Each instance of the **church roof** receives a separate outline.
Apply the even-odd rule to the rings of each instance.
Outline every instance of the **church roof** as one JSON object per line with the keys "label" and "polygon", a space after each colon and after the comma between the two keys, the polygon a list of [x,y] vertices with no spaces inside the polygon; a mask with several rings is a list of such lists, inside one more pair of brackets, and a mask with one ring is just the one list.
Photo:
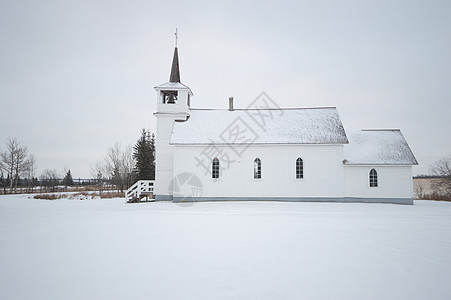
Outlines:
{"label": "church roof", "polygon": [[175,122],[170,144],[230,144],[237,145],[260,144],[342,144],[349,143],[337,110],[334,106],[324,108],[267,109],[241,109],[229,110],[195,109],[189,110],[190,118],[185,122]]}
{"label": "church roof", "polygon": [[399,129],[388,129],[384,130],[363,130],[351,132],[348,134],[350,142],[349,144],[344,146],[344,164],[349,165],[417,165],[418,163],[413,154],[404,137]]}

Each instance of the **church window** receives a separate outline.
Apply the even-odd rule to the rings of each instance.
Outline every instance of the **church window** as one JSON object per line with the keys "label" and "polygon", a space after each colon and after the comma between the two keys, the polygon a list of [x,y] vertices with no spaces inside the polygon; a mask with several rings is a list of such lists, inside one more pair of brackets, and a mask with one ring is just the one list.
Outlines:
{"label": "church window", "polygon": [[212,178],[215,179],[219,178],[219,162],[218,158],[214,158],[213,160],[212,167]]}
{"label": "church window", "polygon": [[257,157],[254,161],[254,179],[260,179],[261,177],[261,160],[258,158]]}
{"label": "church window", "polygon": [[378,186],[378,182],[377,173],[375,169],[371,169],[369,175],[369,186],[372,187],[376,187]]}
{"label": "church window", "polygon": [[296,163],[296,179],[302,179],[304,177],[303,168],[303,160],[301,158],[297,158]]}

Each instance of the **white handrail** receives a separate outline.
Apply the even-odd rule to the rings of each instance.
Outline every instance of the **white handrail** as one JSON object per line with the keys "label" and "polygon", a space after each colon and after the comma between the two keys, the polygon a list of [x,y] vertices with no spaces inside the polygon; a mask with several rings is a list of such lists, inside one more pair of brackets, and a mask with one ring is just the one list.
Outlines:
{"label": "white handrail", "polygon": [[143,194],[147,196],[154,193],[154,185],[155,181],[153,180],[139,180],[128,189],[125,193],[126,202],[134,198],[141,199]]}

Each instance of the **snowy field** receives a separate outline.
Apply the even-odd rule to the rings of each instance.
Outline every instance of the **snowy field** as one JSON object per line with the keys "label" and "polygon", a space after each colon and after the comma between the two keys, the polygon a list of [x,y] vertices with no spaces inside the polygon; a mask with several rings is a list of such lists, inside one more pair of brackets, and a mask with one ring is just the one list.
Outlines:
{"label": "snowy field", "polygon": [[0,196],[0,299],[379,299],[451,299],[451,203],[427,201],[416,201],[414,206],[379,204],[244,202],[198,203],[185,208],[172,203],[124,204],[124,199],[88,200],[35,200],[23,195]]}

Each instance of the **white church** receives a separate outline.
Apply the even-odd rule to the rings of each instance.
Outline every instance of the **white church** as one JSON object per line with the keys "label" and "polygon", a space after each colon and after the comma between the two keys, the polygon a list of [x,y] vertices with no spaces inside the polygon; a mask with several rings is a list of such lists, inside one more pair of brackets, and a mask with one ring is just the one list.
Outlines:
{"label": "white church", "polygon": [[413,204],[412,165],[418,164],[400,129],[384,129],[345,131],[336,107],[294,108],[281,108],[267,95],[263,93],[246,109],[233,108],[233,98],[229,98],[228,109],[205,109],[191,108],[192,90],[181,82],[177,46],[174,53],[170,77],[170,81],[155,87],[157,93],[156,130],[156,174],[154,193],[156,201],[201,201],[250,200],[330,202],[361,202]]}

